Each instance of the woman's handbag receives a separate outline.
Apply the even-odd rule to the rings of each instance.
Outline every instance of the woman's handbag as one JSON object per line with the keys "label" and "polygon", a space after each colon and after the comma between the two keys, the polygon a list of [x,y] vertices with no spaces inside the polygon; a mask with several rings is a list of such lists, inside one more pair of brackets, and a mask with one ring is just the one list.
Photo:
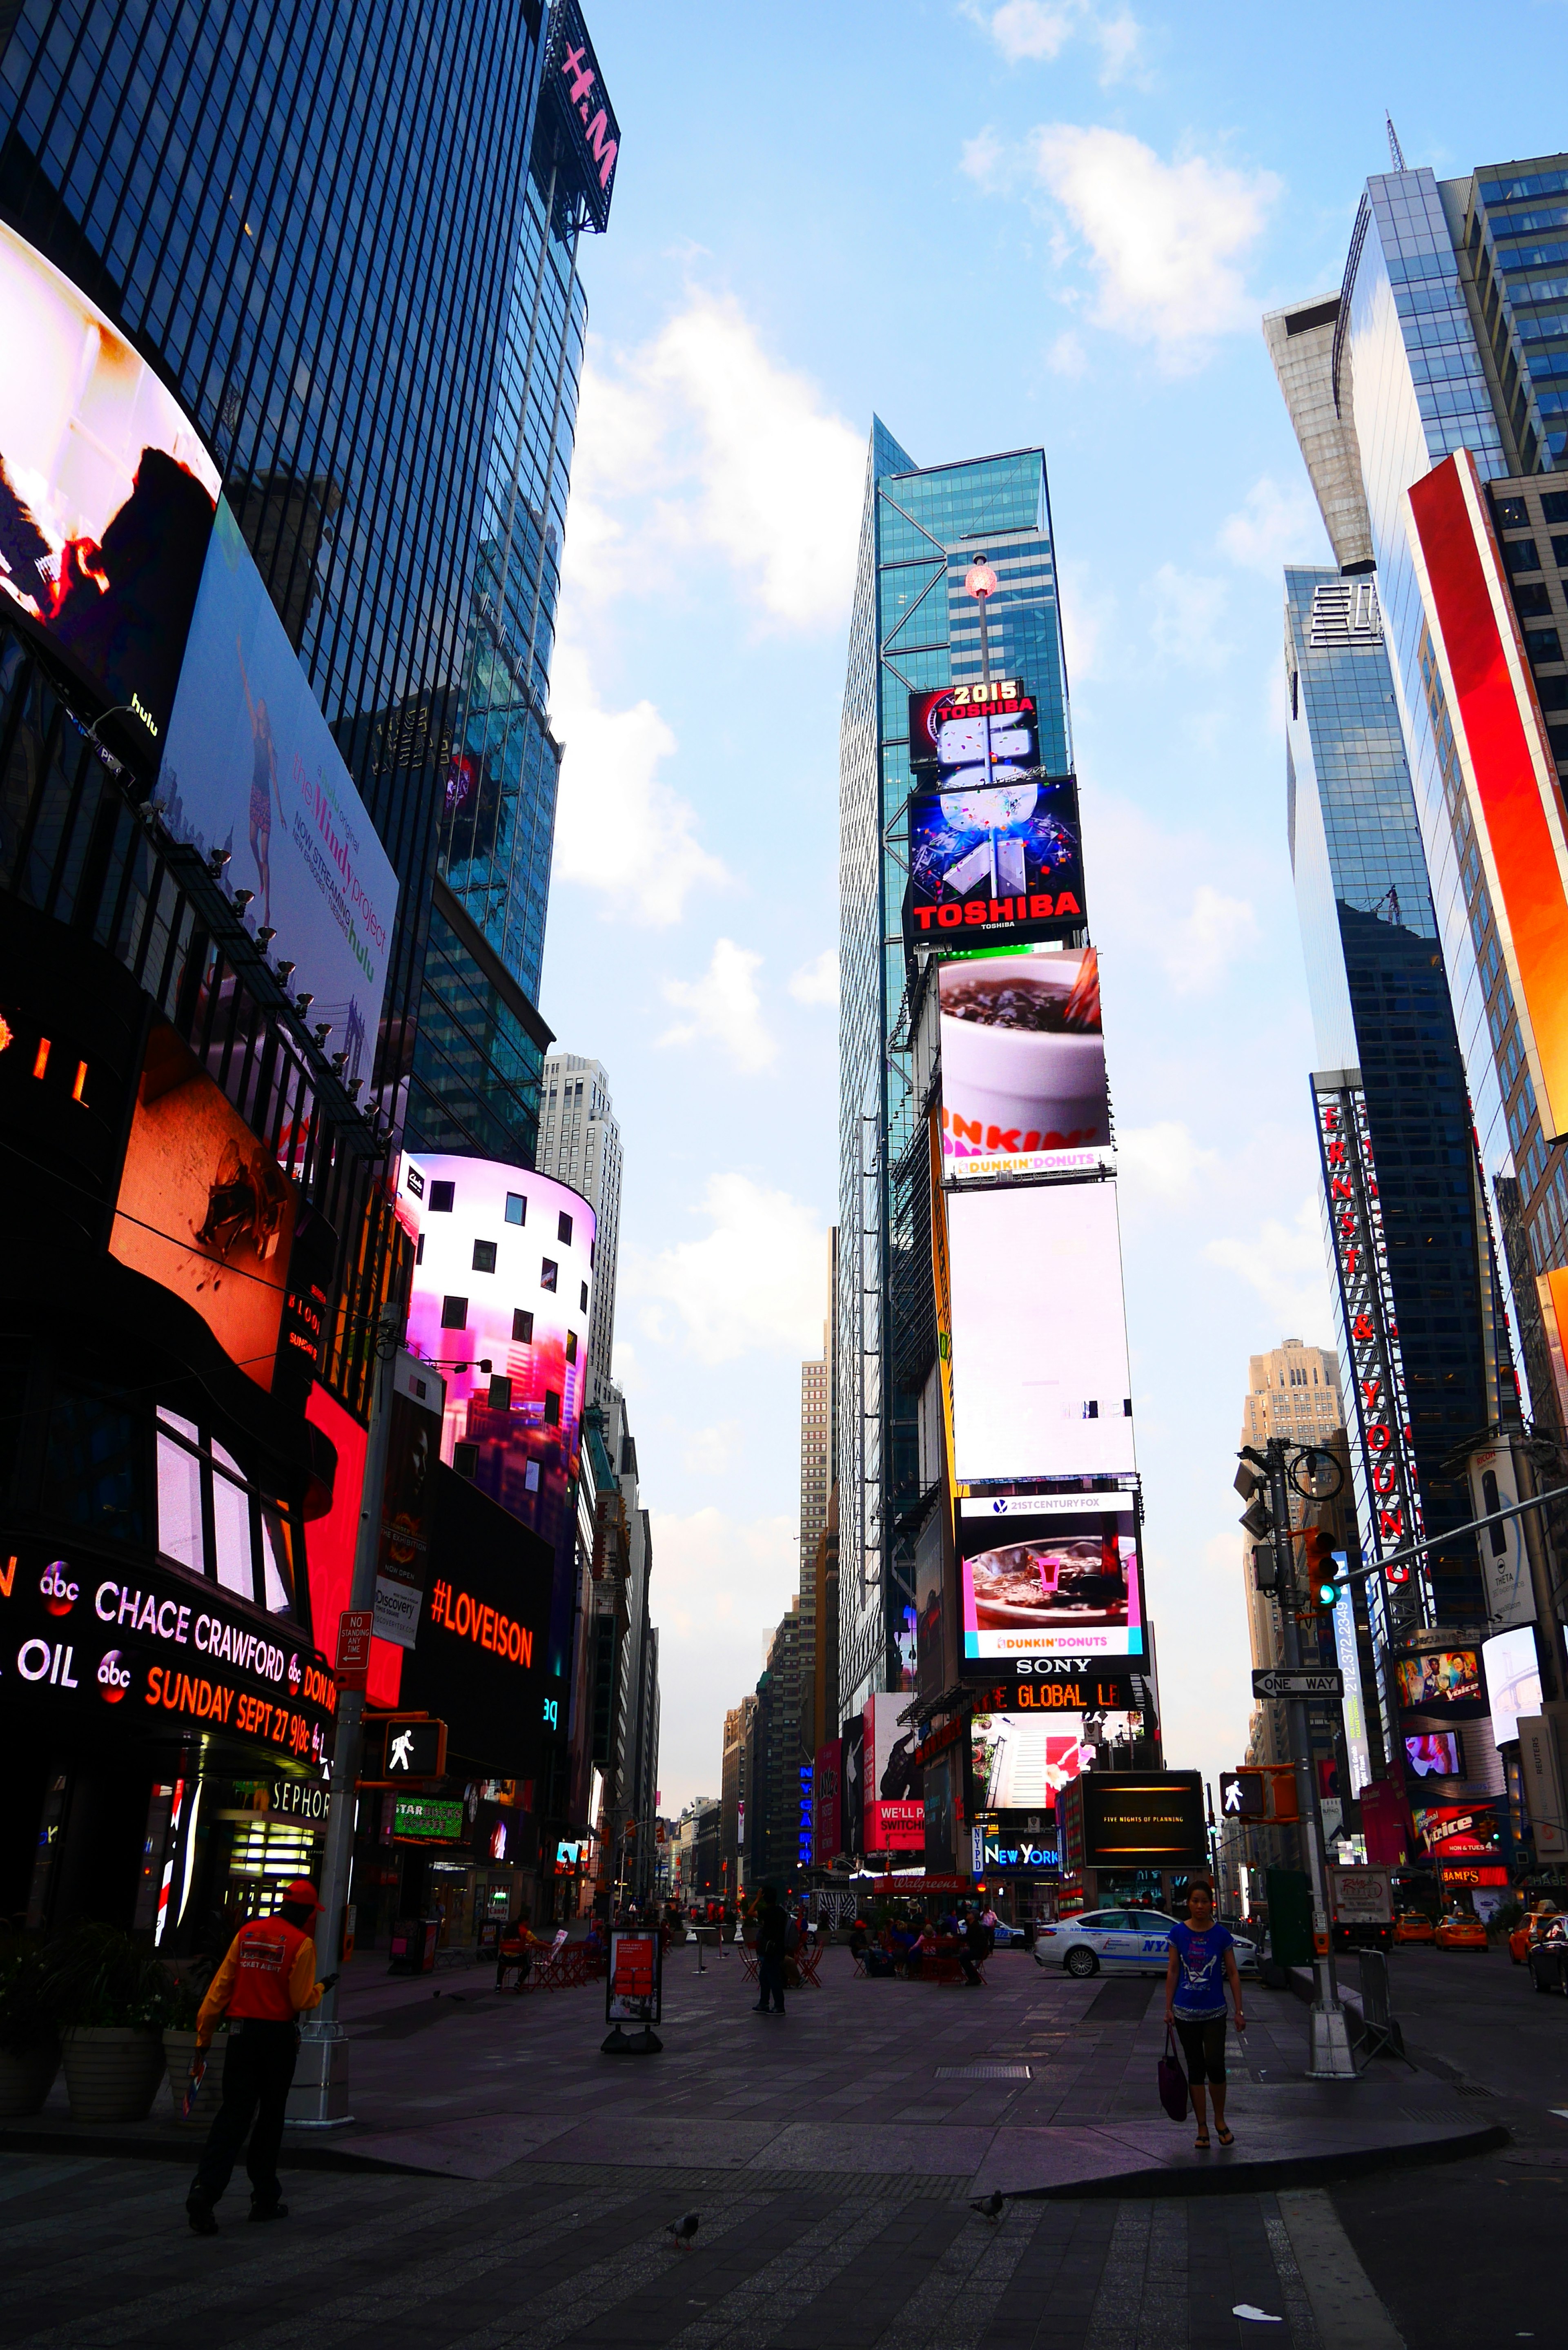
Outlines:
{"label": "woman's handbag", "polygon": [[1170,2118],[1179,2122],[1186,2118],[1189,2106],[1189,2085],[1177,2051],[1172,2027],[1168,2025],[1165,2051],[1158,2064],[1158,2085],[1160,2102]]}

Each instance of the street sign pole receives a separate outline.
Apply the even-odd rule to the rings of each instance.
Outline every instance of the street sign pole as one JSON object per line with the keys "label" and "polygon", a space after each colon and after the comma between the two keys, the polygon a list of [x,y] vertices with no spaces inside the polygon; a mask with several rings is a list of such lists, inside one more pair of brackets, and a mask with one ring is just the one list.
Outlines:
{"label": "street sign pole", "polygon": [[[365,1693],[362,1684],[338,1692],[329,1812],[320,1889],[321,1935],[327,1973],[337,1970],[348,1885],[362,1743]],[[373,1609],[398,1331],[394,1308],[385,1307],[376,1332],[374,1382],[349,1606],[354,1613]],[[290,2126],[326,2129],[348,2125],[347,2035],[337,2019],[337,1991],[333,1986],[315,2012],[302,2020],[299,2062],[287,2119]]]}
{"label": "street sign pole", "polygon": [[[1356,2074],[1344,2012],[1339,2001],[1333,1950],[1328,1880],[1316,1776],[1313,1767],[1305,1696],[1293,1695],[1286,1700],[1291,1747],[1313,1898],[1315,1993],[1312,2008],[1309,2077],[1324,2079],[1355,2079]],[[1276,1581],[1286,1673],[1302,1671],[1285,1446],[1281,1439],[1271,1438],[1266,1450]]]}

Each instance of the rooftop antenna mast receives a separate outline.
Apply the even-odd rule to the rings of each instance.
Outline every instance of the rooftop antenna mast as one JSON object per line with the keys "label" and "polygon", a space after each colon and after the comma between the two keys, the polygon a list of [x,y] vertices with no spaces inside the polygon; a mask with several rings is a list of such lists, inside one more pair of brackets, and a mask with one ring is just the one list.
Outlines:
{"label": "rooftop antenna mast", "polygon": [[1392,168],[1395,172],[1404,173],[1407,169],[1398,138],[1390,115],[1386,109],[1386,127]]}

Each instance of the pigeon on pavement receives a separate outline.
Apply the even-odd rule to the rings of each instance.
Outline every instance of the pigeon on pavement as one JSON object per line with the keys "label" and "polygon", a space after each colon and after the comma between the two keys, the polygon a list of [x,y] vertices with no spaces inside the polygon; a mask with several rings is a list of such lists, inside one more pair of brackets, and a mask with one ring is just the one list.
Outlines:
{"label": "pigeon on pavement", "polygon": [[671,2224],[667,2231],[678,2246],[688,2247],[698,2232],[701,2216],[695,2211],[689,2211],[677,2221]]}
{"label": "pigeon on pavement", "polygon": [[989,2197],[972,2201],[971,2207],[976,2213],[993,2221],[998,2220],[1004,2207],[1006,2199],[1001,2190],[995,2190]]}

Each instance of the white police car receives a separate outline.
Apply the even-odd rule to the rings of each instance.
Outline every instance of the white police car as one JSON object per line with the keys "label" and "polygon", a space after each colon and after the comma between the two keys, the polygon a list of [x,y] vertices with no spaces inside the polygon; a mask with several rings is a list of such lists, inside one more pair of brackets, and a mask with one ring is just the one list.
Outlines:
{"label": "white police car", "polygon": [[[1117,1974],[1164,1973],[1168,1963],[1169,1930],[1176,1920],[1153,1909],[1102,1909],[1035,1928],[1035,1961],[1042,1966],[1061,1965],[1068,1974],[1085,1980],[1102,1970]],[[1240,1972],[1257,1971],[1257,1951],[1251,1940],[1234,1937],[1236,1960]]]}

